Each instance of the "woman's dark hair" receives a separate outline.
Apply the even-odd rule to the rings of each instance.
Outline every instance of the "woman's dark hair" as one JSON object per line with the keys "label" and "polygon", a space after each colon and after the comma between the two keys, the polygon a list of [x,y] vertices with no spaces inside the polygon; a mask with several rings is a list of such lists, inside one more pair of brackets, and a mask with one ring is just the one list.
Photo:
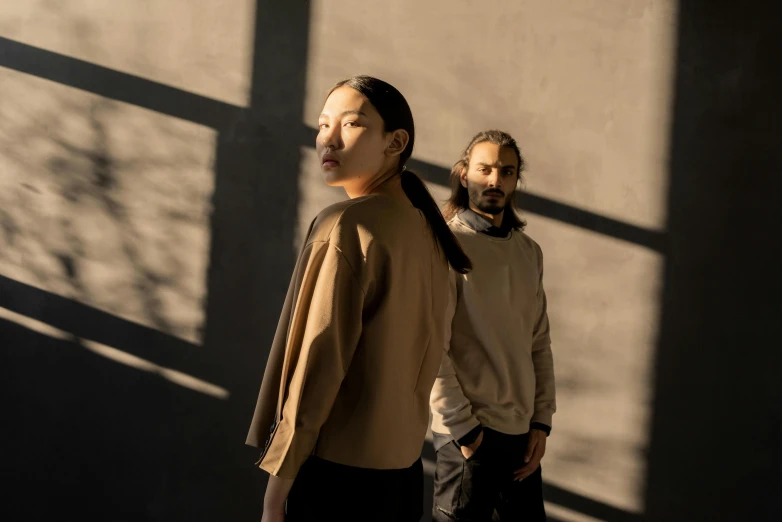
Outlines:
{"label": "woman's dark hair", "polygon": [[[467,188],[461,184],[461,171],[469,167],[470,156],[474,147],[478,144],[487,142],[505,148],[512,149],[518,159],[517,177],[518,181],[523,182],[522,173],[526,167],[526,163],[515,140],[509,134],[499,130],[488,130],[481,132],[474,136],[464,151],[460,160],[452,167],[450,176],[451,190],[451,195],[445,206],[443,213],[446,219],[451,220],[459,211],[469,208],[469,196]],[[502,227],[523,230],[527,223],[518,216],[514,198],[511,198],[504,212]]]}
{"label": "woman's dark hair", "polygon": [[329,94],[340,87],[347,86],[357,91],[367,98],[383,119],[386,132],[402,129],[408,133],[409,139],[407,145],[400,155],[399,160],[402,188],[413,205],[423,213],[436,239],[452,268],[459,273],[465,274],[472,269],[472,263],[463,250],[458,240],[448,226],[436,202],[432,197],[423,181],[415,174],[404,167],[412,154],[415,138],[414,122],[411,110],[406,100],[398,90],[384,81],[368,76],[360,75],[338,82],[332,89]]}

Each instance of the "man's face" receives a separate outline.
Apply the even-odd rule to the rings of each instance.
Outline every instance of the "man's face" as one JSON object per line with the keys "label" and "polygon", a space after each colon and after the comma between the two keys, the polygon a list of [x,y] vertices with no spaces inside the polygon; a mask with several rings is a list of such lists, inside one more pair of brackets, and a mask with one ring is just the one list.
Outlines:
{"label": "man's face", "polygon": [[492,216],[496,216],[503,212],[513,196],[517,185],[518,160],[514,151],[508,147],[501,147],[489,142],[478,143],[473,147],[467,169],[462,171],[461,178],[462,185],[467,188],[471,204],[483,213]]}

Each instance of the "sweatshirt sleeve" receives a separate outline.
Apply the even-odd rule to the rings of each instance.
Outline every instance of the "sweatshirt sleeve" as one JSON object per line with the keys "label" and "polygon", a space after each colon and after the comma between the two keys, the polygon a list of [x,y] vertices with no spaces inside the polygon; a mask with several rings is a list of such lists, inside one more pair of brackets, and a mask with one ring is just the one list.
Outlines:
{"label": "sweatshirt sleeve", "polygon": [[455,440],[459,440],[481,424],[473,414],[471,403],[465,395],[456,375],[450,356],[450,343],[452,332],[452,323],[455,313],[457,297],[456,278],[456,273],[451,269],[449,279],[449,295],[447,308],[445,316],[444,351],[439,371],[430,396],[430,405],[433,411],[442,416],[442,423]]}
{"label": "sweatshirt sleeve", "polygon": [[556,410],[554,369],[549,328],[549,322],[547,314],[547,301],[543,281],[543,258],[541,249],[536,244],[539,261],[539,283],[537,291],[537,318],[533,333],[532,352],[532,357],[536,379],[536,387],[534,405],[534,413],[530,423],[541,423],[551,428],[553,415]]}
{"label": "sweatshirt sleeve", "polygon": [[305,461],[313,452],[321,428],[328,417],[353,356],[361,334],[364,291],[362,284],[341,250],[328,242],[315,242],[307,246],[299,262],[306,265],[297,269],[301,274],[292,310],[281,375],[280,395],[281,413],[274,424],[258,466],[271,474],[284,478],[294,478]]}

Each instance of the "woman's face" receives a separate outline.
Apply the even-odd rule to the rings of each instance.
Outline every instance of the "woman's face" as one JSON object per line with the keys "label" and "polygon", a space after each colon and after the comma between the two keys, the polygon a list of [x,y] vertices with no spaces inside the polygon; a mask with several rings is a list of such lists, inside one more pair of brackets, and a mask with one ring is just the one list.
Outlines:
{"label": "woman's face", "polygon": [[[343,186],[349,192],[360,192],[360,187],[366,187],[379,175],[390,167],[394,158],[386,153],[393,138],[390,133],[385,133],[384,122],[378,112],[365,96],[348,86],[341,86],[332,92],[326,101],[322,113],[319,118],[319,132],[315,142],[326,184],[333,186]],[[358,190],[350,191],[351,187]]]}

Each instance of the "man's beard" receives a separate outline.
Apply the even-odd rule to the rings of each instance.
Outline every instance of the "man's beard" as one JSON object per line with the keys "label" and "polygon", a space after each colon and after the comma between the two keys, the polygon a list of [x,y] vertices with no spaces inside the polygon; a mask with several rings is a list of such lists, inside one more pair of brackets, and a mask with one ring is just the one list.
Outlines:
{"label": "man's beard", "polygon": [[[509,201],[509,197],[500,191],[495,189],[490,189],[482,190],[469,183],[469,180],[467,184],[468,195],[471,202],[482,212],[489,215],[495,216],[504,211],[507,206]],[[498,201],[494,201],[482,198],[487,193],[492,193],[503,194],[502,198]]]}

